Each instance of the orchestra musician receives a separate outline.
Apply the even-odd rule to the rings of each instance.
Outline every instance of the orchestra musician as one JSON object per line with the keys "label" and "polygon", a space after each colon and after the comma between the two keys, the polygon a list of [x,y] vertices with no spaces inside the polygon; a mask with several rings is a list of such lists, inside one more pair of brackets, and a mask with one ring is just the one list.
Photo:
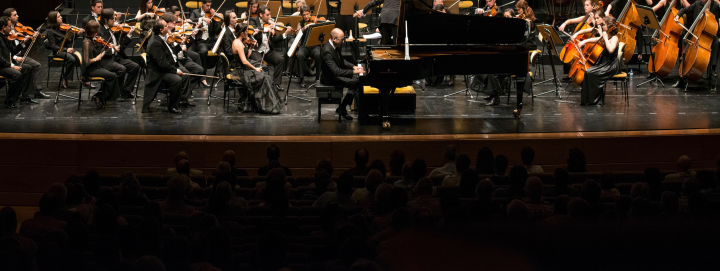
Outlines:
{"label": "orchestra musician", "polygon": [[[202,74],[206,74],[208,65],[207,58],[209,50],[213,47],[217,37],[222,28],[222,22],[217,22],[210,18],[206,18],[205,14],[212,14],[213,9],[211,8],[212,0],[203,0],[202,5],[200,9],[194,9],[187,20],[189,22],[196,22],[200,24],[200,28],[208,29],[205,31],[199,31],[196,36],[194,44],[194,51],[200,54],[201,63],[204,70]],[[210,87],[204,79],[202,81],[203,86]]]}
{"label": "orchestra musician", "polygon": [[[304,78],[306,66],[306,60],[308,56],[314,60],[315,64],[316,73],[315,74],[315,82],[320,78],[321,69],[319,67],[321,59],[321,46],[319,45],[307,47],[303,44],[297,50],[297,55],[296,57],[299,65],[300,85],[301,88],[305,88]],[[310,6],[304,5],[300,7],[303,20],[302,19],[298,24],[296,31],[301,31],[306,34],[307,28],[315,22],[311,20],[311,11]]]}
{"label": "orchestra musician", "polygon": [[[187,48],[184,52],[184,54],[187,54],[187,57],[200,66],[202,62],[201,61],[200,54],[192,50],[195,40],[195,38],[199,31],[196,24],[196,26],[190,34],[186,36],[186,40],[185,44]],[[176,30],[178,25],[182,26],[184,22],[182,19],[181,9],[176,6],[171,6],[170,11],[172,13],[177,17],[176,26]],[[181,60],[181,64],[185,65],[184,64]]]}
{"label": "orchestra musician", "polygon": [[[682,16],[687,14],[687,19],[686,21],[694,23],[699,17],[703,9],[705,4],[711,0],[697,0],[692,4],[684,8],[680,9],[674,19],[677,23]],[[715,38],[711,39],[713,40],[711,47],[711,54],[708,68],[711,73],[713,77],[716,77],[716,71],[718,44],[718,40],[717,35],[720,34],[720,28],[719,28]],[[713,0],[708,9],[715,17],[716,21],[720,16],[720,5],[718,4],[718,0]],[[679,82],[672,86],[676,87],[684,88],[687,82],[681,77]]]}
{"label": "orchestra musician", "polygon": [[[673,0],[659,0],[652,8],[658,17],[658,21],[660,21],[665,13],[668,7],[666,6]],[[680,1],[676,1],[676,6],[674,7],[679,10],[683,8],[692,5],[686,0],[678,0]],[[652,6],[652,1],[648,0],[648,4]]]}
{"label": "orchestra musician", "polygon": [[23,59],[14,55],[22,49],[22,47],[14,44],[11,40],[7,39],[11,34],[12,25],[9,18],[3,15],[0,19],[2,37],[0,41],[0,74],[7,79],[10,80],[6,98],[4,103],[7,108],[18,108],[17,104],[16,104],[23,90],[23,88],[28,87],[32,88],[32,83],[34,80],[31,65],[23,63],[20,67],[18,64]]}
{"label": "orchestra musician", "polygon": [[138,12],[135,17],[135,18],[140,25],[141,32],[141,36],[145,36],[147,33],[147,31],[150,31],[156,20],[157,14],[152,10],[154,6],[153,4],[153,0],[140,0],[140,6]]}
{"label": "orchestra musician", "polygon": [[[78,61],[74,54],[74,50],[71,45],[71,41],[75,39],[75,34],[64,32],[59,28],[62,23],[62,17],[59,12],[53,10],[48,15],[46,24],[47,26],[46,36],[48,42],[46,47],[54,53],[53,58],[59,58],[64,59],[65,65],[65,73],[61,75],[61,88],[67,88],[67,84],[68,80],[72,80],[73,72],[75,66]],[[84,33],[84,29],[80,29],[78,34]],[[61,45],[63,46],[63,51],[59,52]],[[63,45],[63,41],[66,43]]]}
{"label": "orchestra musician", "polygon": [[508,18],[515,18],[517,17],[517,13],[512,8],[508,8],[503,11],[503,17]]}
{"label": "orchestra musician", "polygon": [[520,0],[516,3],[515,8],[517,11],[517,17],[527,20],[531,25],[531,27],[534,27],[534,22],[536,18],[533,10],[528,4],[526,0]]}
{"label": "orchestra musician", "polygon": [[450,11],[442,4],[436,4],[433,6],[433,10],[444,13],[450,14]]}
{"label": "orchestra musician", "polygon": [[381,41],[383,45],[395,45],[397,40],[396,33],[397,35],[397,28],[400,4],[400,0],[372,0],[362,9],[356,12],[353,16],[359,18],[363,16],[366,12],[371,10],[372,8],[383,4],[383,7],[380,16],[380,23],[379,30],[382,37]]}
{"label": "orchestra musician", "polygon": [[84,28],[88,21],[93,20],[97,21],[99,24],[99,17],[102,11],[103,7],[103,1],[101,0],[90,0],[90,7],[91,11],[90,14],[85,17],[81,20],[81,23],[80,27]]}
{"label": "orchestra musician", "polygon": [[221,45],[220,49],[225,55],[228,59],[231,66],[234,60],[232,45],[234,40],[237,38],[234,32],[235,26],[237,23],[237,16],[233,10],[227,10],[224,15],[224,23],[225,31]]}
{"label": "orchestra musician", "polygon": [[166,41],[170,33],[174,28],[176,19],[173,14],[165,13],[155,23],[152,29],[153,33],[148,42],[147,49],[147,75],[145,83],[145,93],[143,99],[142,113],[150,113],[150,105],[154,100],[161,85],[167,87],[170,94],[168,108],[169,112],[175,114],[182,114],[178,107],[183,91],[189,87],[191,76],[184,74],[189,72],[179,62],[177,56]]}
{"label": "orchestra musician", "polygon": [[[623,10],[629,0],[613,0],[607,7],[606,12],[605,10],[605,15],[611,15],[617,19],[619,19],[619,17],[622,13]],[[645,41],[642,31],[636,31],[636,37],[635,35],[637,54],[638,52],[638,59],[641,63],[645,63],[642,57],[643,51],[646,51],[645,46]],[[652,0],[644,0],[647,2],[648,6],[652,6]],[[624,61],[621,65],[625,65]],[[643,52],[647,54],[649,52]]]}
{"label": "orchestra musician", "polygon": [[[595,37],[586,39],[580,42],[579,47],[592,46],[596,43],[602,40],[605,48],[596,63],[587,69],[585,73],[585,77],[582,83],[581,101],[581,105],[595,105],[602,99],[602,90],[607,80],[616,74],[620,68],[617,49],[618,49],[619,40],[617,36],[617,28],[609,28],[616,25],[616,19],[611,16],[607,16],[601,19],[599,16],[595,16],[596,20],[595,27],[600,34],[600,37]],[[593,31],[589,29],[585,29],[577,32],[589,31]],[[601,47],[601,44],[596,45]]]}
{"label": "orchestra musician", "polygon": [[297,11],[290,15],[293,16],[301,16],[302,10],[301,12],[301,7],[307,4],[305,2],[304,0],[299,0],[295,2],[296,8],[297,6]]}
{"label": "orchestra musician", "polygon": [[248,24],[240,23],[234,26],[234,31],[236,38],[232,43],[232,48],[234,61],[232,74],[231,78],[238,83],[242,84],[250,88],[251,93],[249,99],[251,101],[249,107],[243,107],[242,96],[238,102],[238,111],[253,111],[261,113],[278,114],[282,108],[282,101],[277,91],[273,90],[272,81],[267,74],[263,72],[262,63],[255,58],[250,56],[258,53],[253,51],[250,47],[242,42],[250,39],[247,32]]}
{"label": "orchestra musician", "polygon": [[[190,74],[200,74],[203,72],[203,68],[200,64],[198,54],[188,49],[189,45],[186,44],[186,40],[191,38],[191,36],[183,35],[175,33],[176,36],[182,36],[179,42],[175,40],[171,41],[165,41],[169,44],[181,67],[185,68],[183,71],[184,73],[186,69]],[[191,95],[192,87],[194,86],[203,79],[203,77],[195,76],[189,77],[189,82],[187,86],[182,88],[179,105],[182,107],[194,107],[197,105],[191,101]],[[166,16],[163,13],[163,16],[159,16],[159,20],[169,20],[176,17]],[[176,26],[179,21],[176,18]],[[191,57],[196,54],[195,58]]]}
{"label": "orchestra musician", "polygon": [[120,97],[124,99],[130,99],[134,98],[133,91],[134,86],[140,73],[140,68],[138,64],[128,58],[123,52],[132,41],[132,34],[135,28],[134,26],[130,27],[129,33],[124,34],[122,30],[114,34],[110,28],[116,24],[116,19],[114,10],[110,8],[102,10],[100,19],[101,25],[98,34],[103,40],[112,44],[114,47],[106,52],[101,61],[102,67],[111,72],[115,73],[119,82],[125,82],[118,85],[123,86]]}
{"label": "orchestra musician", "polygon": [[[34,76],[33,75],[34,81],[33,80],[34,88],[25,88],[21,97],[21,103],[26,102],[36,104],[38,103],[28,96],[33,93],[34,98],[47,98],[51,96],[41,92],[43,88],[40,77],[40,72],[41,64],[32,58],[26,57],[23,63],[31,66]],[[2,14],[10,19],[12,27],[11,34],[17,33],[14,28],[18,25],[19,19],[18,12],[13,8],[6,8]],[[26,38],[24,41],[14,40],[15,44],[20,46],[22,49],[15,54],[16,57],[20,57],[24,55],[31,43],[40,32],[36,30],[35,36]]]}
{"label": "orchestra musician", "polygon": [[106,53],[106,48],[94,40],[98,35],[100,24],[94,20],[90,20],[84,25],[85,37],[83,41],[82,72],[83,76],[88,77],[103,77],[103,85],[96,94],[91,97],[98,108],[104,108],[107,101],[115,101],[119,96],[120,85],[116,73],[110,71],[104,68],[102,64],[102,60]]}
{"label": "orchestra musician", "polygon": [[[362,86],[360,86],[359,79],[354,75],[364,73],[364,69],[359,66],[355,66],[351,63],[343,59],[341,53],[341,49],[345,39],[343,31],[337,27],[331,31],[331,40],[322,46],[322,66],[321,84],[346,87],[348,90],[340,105],[335,111],[346,120],[352,120],[353,118],[347,114],[347,106],[351,105],[353,100],[356,95],[362,92]],[[357,101],[358,106],[362,106],[359,98]]]}
{"label": "orchestra musician", "polygon": [[[475,11],[476,14],[487,16],[493,16],[497,17],[502,16],[501,12],[497,11],[496,0],[486,0],[486,5],[484,9],[477,8]],[[495,11],[495,15],[492,15],[493,11]]]}
{"label": "orchestra musician", "polygon": [[246,20],[246,21],[250,18],[257,17],[258,15],[258,11],[259,5],[258,0],[248,0],[248,10],[242,13],[240,17],[242,20]]}
{"label": "orchestra musician", "polygon": [[[276,24],[271,19],[271,14],[268,6],[263,5],[258,8],[259,17],[250,18],[249,23],[256,29],[256,33],[254,35],[254,39],[258,42],[258,46],[254,49],[256,53],[251,54],[251,58],[258,60],[262,63],[263,59],[268,63],[274,66],[273,84],[279,92],[280,88],[280,84],[282,83],[282,74],[284,70],[284,59],[283,42],[292,30],[292,27],[287,27],[284,33],[276,33],[274,29]],[[264,27],[265,24],[269,25],[268,27]]]}
{"label": "orchestra musician", "polygon": [[[595,19],[593,16],[593,11],[595,7],[595,4],[593,0],[585,0],[584,3],[584,10],[587,15],[586,16],[588,16],[585,22],[590,26],[594,23]],[[582,23],[585,16],[581,16],[580,17],[569,19],[562,23],[558,28],[561,31],[565,31],[565,27],[568,25],[574,24],[578,24]],[[572,30],[568,30],[571,31],[572,33]]]}

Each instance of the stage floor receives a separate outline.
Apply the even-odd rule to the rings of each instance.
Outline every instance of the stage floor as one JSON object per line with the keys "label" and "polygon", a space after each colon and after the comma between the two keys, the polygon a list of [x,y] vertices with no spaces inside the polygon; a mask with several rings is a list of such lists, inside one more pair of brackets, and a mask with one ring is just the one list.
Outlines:
{"label": "stage floor", "polygon": [[[666,78],[664,87],[654,84],[638,87],[634,86],[645,80],[645,74],[636,74],[630,86],[630,106],[626,106],[619,90],[610,82],[604,106],[579,106],[580,88],[568,87],[564,81],[560,98],[551,93],[536,97],[534,103],[526,94],[521,118],[515,119],[511,113],[515,108],[515,92],[512,93],[509,106],[505,95],[498,106],[485,106],[481,97],[476,100],[462,94],[444,98],[444,95],[466,88],[462,76],[457,76],[455,86],[428,87],[424,92],[417,87],[417,109],[415,114],[391,115],[392,130],[385,131],[376,122],[363,123],[356,120],[338,122],[334,105],[323,105],[321,123],[317,122],[317,101],[314,88],[307,93],[299,87],[295,79],[291,85],[290,94],[310,99],[311,103],[291,98],[280,115],[266,115],[251,113],[239,113],[233,105],[226,114],[220,99],[212,99],[209,107],[205,101],[210,88],[196,88],[193,93],[197,107],[181,108],[182,115],[169,114],[155,102],[153,113],[141,114],[141,98],[135,106],[129,101],[110,102],[105,109],[97,109],[87,98],[87,90],[82,94],[85,100],[78,111],[76,100],[62,99],[55,105],[54,100],[60,68],[52,68],[50,74],[50,87],[42,91],[52,95],[52,99],[38,99],[39,104],[24,105],[19,109],[0,108],[0,132],[11,133],[124,134],[243,135],[375,135],[398,134],[461,134],[596,131],[663,130],[702,128],[720,128],[720,98],[716,92],[711,92],[706,85],[691,87],[688,93],[670,86],[678,77]],[[43,83],[47,74],[46,51],[37,50],[30,56],[44,64],[41,74]],[[59,93],[77,97],[79,83],[74,81]],[[535,86],[535,94],[555,89],[552,83]],[[553,73],[547,65],[545,69],[547,79]],[[0,99],[4,100],[5,91],[1,91]],[[288,83],[284,77],[283,89]],[[223,93],[215,91],[214,95],[219,96]],[[143,93],[142,83],[139,93]],[[536,82],[543,80],[541,75]],[[478,95],[472,91],[473,98]],[[530,68],[537,75],[535,68]]]}

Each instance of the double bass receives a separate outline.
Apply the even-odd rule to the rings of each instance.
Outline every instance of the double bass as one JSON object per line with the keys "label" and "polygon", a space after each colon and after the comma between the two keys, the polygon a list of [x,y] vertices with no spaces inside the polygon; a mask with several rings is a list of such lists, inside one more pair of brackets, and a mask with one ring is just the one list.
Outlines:
{"label": "double bass", "polygon": [[623,52],[623,58],[625,65],[630,61],[635,50],[636,44],[635,38],[637,33],[638,28],[642,25],[642,21],[638,14],[635,6],[632,0],[628,0],[621,14],[617,20],[619,26],[617,35],[619,39],[619,42],[623,42],[625,44]]}
{"label": "double bass", "polygon": [[679,75],[688,80],[694,82],[700,79],[707,68],[710,60],[712,43],[716,36],[718,29],[718,22],[714,15],[709,11],[710,3],[715,0],[707,0],[707,1],[700,14],[685,36],[685,40],[688,44],[686,48],[685,56],[679,68]]}
{"label": "double bass", "polygon": [[[664,77],[670,74],[676,63],[679,52],[678,43],[683,31],[683,27],[675,23],[673,18],[678,14],[678,10],[674,7],[677,0],[672,0],[661,21],[661,30],[656,30],[652,37],[657,43],[652,50],[653,56],[648,63],[648,70],[658,76]],[[680,17],[680,24],[683,24],[683,19]]]}

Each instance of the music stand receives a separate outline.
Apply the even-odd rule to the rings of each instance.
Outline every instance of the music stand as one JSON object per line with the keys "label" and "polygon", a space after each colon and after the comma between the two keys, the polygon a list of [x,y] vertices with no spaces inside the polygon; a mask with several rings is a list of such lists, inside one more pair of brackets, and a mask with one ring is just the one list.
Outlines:
{"label": "music stand", "polygon": [[[556,73],[553,55],[559,55],[556,49],[555,44],[563,44],[562,40],[552,26],[543,24],[538,24],[537,28],[539,32],[543,37],[543,40],[546,41],[547,50],[549,54],[550,61],[553,74],[553,78],[534,84],[537,85],[549,81],[553,81],[555,85],[555,91],[556,96],[559,96],[559,88],[558,83],[562,85],[557,78],[557,73]],[[533,96],[533,98],[536,96],[540,96],[554,91],[550,90]]]}
{"label": "music stand", "polygon": [[[293,48],[287,49],[292,51],[292,55],[288,55],[297,57],[296,54],[297,50],[292,50],[300,46],[310,47],[315,46],[321,46],[330,40],[331,32],[335,27],[335,22],[325,22],[323,23],[313,24],[307,27],[306,33],[299,32],[300,37],[300,41],[296,41],[297,44],[293,44]],[[311,100],[297,96],[289,95],[290,84],[292,80],[288,80],[288,84],[286,90],[285,104],[287,104],[288,97],[290,97],[311,102]],[[321,63],[316,63],[316,69],[321,69]],[[310,88],[316,85],[315,82],[306,89],[306,94]],[[299,60],[294,62],[299,66]],[[300,74],[300,78],[304,77]]]}
{"label": "music stand", "polygon": [[[267,1],[267,5],[270,11],[271,16],[278,14],[281,16],[283,15],[282,10],[282,1]],[[262,3],[262,2],[263,1],[259,2]],[[279,14],[278,12],[279,10]]]}
{"label": "music stand", "polygon": [[279,22],[283,23],[285,26],[289,26],[290,27],[295,28],[300,21],[302,20],[302,16],[279,16],[276,21]]}
{"label": "music stand", "polygon": [[[647,35],[647,29],[652,28],[657,30],[661,30],[661,26],[660,26],[658,21],[656,15],[651,7],[644,6],[640,5],[636,5],[637,13],[642,22],[641,26],[646,34],[641,38],[645,39],[645,35]],[[653,82],[659,82],[663,86],[664,86],[663,82],[656,76],[654,72],[656,63],[655,60],[655,55],[652,51],[652,47],[648,52],[650,52],[651,59],[651,63],[648,67],[650,75],[650,79],[635,86],[639,87],[642,85]],[[648,42],[644,42],[644,46],[646,51],[650,45]],[[668,17],[668,20],[672,20],[673,18]]]}

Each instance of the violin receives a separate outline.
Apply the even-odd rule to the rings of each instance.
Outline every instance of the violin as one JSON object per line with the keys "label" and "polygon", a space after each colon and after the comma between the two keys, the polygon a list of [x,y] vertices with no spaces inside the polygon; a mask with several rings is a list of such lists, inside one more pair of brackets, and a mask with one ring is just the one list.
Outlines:
{"label": "violin", "polygon": [[321,17],[311,16],[310,21],[319,22],[323,22],[327,21],[325,17]]}
{"label": "violin", "polygon": [[495,17],[497,14],[497,5],[496,5],[491,8],[490,8],[486,6],[484,10],[483,16],[488,16]]}
{"label": "violin", "polygon": [[[165,8],[159,9],[155,6],[152,7],[152,8],[148,10],[148,12],[153,13],[154,13],[159,16],[162,16],[165,12]],[[116,13],[117,15],[117,12]]]}
{"label": "violin", "polygon": [[250,47],[252,47],[257,45],[257,41],[253,39],[251,39],[247,37],[246,37],[242,39],[242,43],[247,46]]}
{"label": "violin", "polygon": [[114,47],[113,44],[108,42],[104,40],[100,37],[99,36],[95,36],[93,39],[93,40],[96,44],[100,45],[106,50],[111,49]]}
{"label": "violin", "polygon": [[82,29],[72,25],[68,24],[61,24],[60,26],[59,24],[59,29],[64,32],[66,32],[70,31],[71,33],[78,34]]}
{"label": "violin", "polygon": [[131,31],[131,26],[130,26],[127,24],[119,24],[115,26],[113,26],[109,29],[114,33],[118,33],[116,32],[122,31],[122,33],[127,34]]}
{"label": "violin", "polygon": [[183,34],[176,34],[170,33],[168,36],[167,42],[170,43],[178,43],[182,44],[185,43],[189,43],[189,40],[185,39],[185,35]]}
{"label": "violin", "polygon": [[515,18],[524,19],[526,18],[526,15],[523,13],[524,14],[520,14]]}
{"label": "violin", "polygon": [[204,17],[210,19],[214,21],[219,22],[223,21],[224,19],[222,14],[218,13],[213,9],[210,10],[210,12],[206,13],[205,13]]}
{"label": "violin", "polygon": [[[279,22],[275,23],[275,27],[274,30],[277,31],[284,31],[288,28],[282,22]],[[264,28],[268,28],[271,27],[272,24],[264,23],[263,26]]]}
{"label": "violin", "polygon": [[132,14],[128,13],[114,12],[115,16],[122,15],[129,16]]}
{"label": "violin", "polygon": [[12,40],[24,41],[27,37],[22,33],[18,33],[11,34],[7,36],[6,36],[8,40],[14,41]]}
{"label": "violin", "polygon": [[255,29],[252,25],[248,25],[247,32],[250,35],[254,35],[255,33]]}
{"label": "violin", "polygon": [[[32,27],[27,26],[23,26],[22,24],[18,22],[16,26],[14,28],[16,32],[21,33],[22,33],[27,36],[32,36],[36,33],[35,32]],[[42,38],[46,38],[41,34],[37,35]]]}

